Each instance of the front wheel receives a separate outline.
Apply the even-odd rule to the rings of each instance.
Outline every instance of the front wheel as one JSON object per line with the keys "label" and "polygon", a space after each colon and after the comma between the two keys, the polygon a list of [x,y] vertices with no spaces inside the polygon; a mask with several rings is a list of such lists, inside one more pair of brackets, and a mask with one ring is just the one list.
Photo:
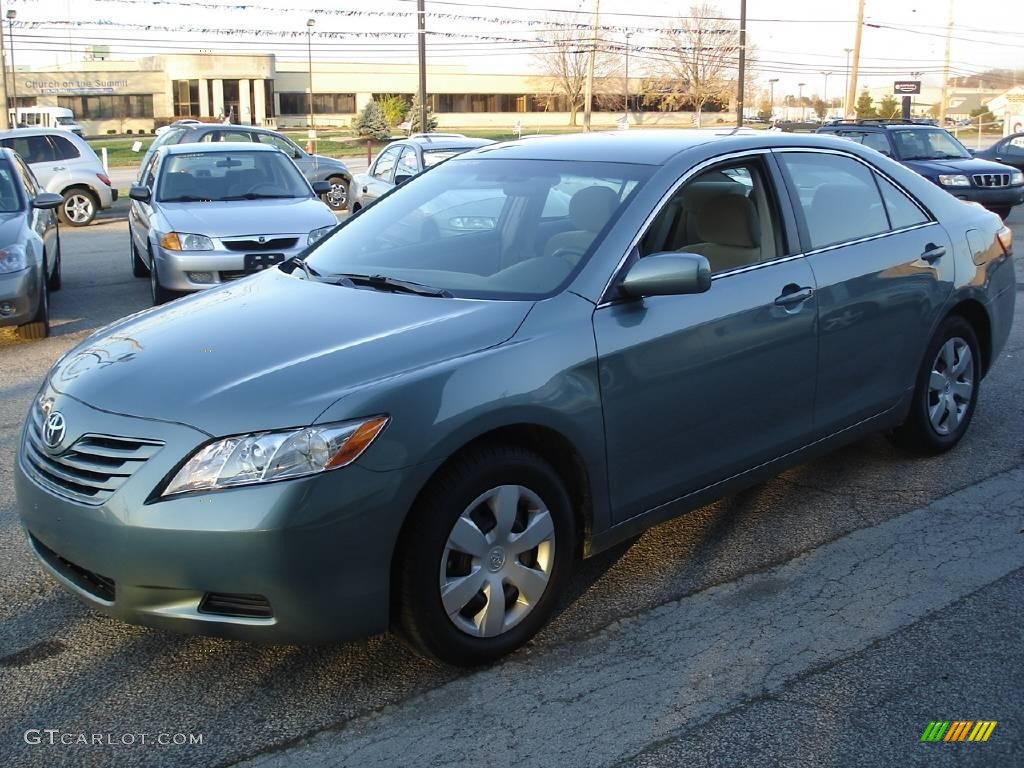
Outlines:
{"label": "front wheel", "polygon": [[27,323],[17,327],[17,335],[24,340],[36,340],[48,337],[50,333],[49,293],[46,275],[46,266],[44,261],[42,275],[40,281],[40,293],[37,305],[37,311],[32,319]]}
{"label": "front wheel", "polygon": [[152,304],[156,306],[166,303],[176,297],[175,293],[163,287],[160,281],[157,262],[155,261],[155,257],[151,257],[149,270],[151,294]]}
{"label": "front wheel", "polygon": [[327,179],[331,187],[330,191],[322,198],[333,211],[343,211],[347,209],[349,205],[349,181],[343,177],[337,176],[333,176]]}
{"label": "front wheel", "polygon": [[469,666],[491,662],[523,645],[546,623],[569,576],[576,553],[575,529],[569,497],[559,476],[547,462],[527,450],[508,446],[489,446],[454,462],[430,483],[411,512],[398,549],[398,627],[420,653],[454,665]]}
{"label": "front wheel", "polygon": [[72,188],[63,193],[64,200],[59,209],[60,221],[73,226],[85,226],[91,223],[94,219],[98,210],[98,202],[94,194],[89,191],[79,188]]}
{"label": "front wheel", "polygon": [[129,230],[130,252],[130,258],[133,276],[139,278],[144,278],[150,275],[150,269],[143,260],[140,255],[133,236]]}
{"label": "front wheel", "polygon": [[956,445],[967,431],[976,406],[982,373],[980,351],[975,332],[969,322],[962,317],[954,315],[947,318],[939,328],[928,347],[916,382],[912,405],[906,421],[892,433],[893,439],[898,445],[917,453],[932,455],[948,451]]}
{"label": "front wheel", "polygon": [[990,210],[1000,216],[1000,218],[1004,220],[1010,215],[1012,208],[1009,206],[992,207]]}

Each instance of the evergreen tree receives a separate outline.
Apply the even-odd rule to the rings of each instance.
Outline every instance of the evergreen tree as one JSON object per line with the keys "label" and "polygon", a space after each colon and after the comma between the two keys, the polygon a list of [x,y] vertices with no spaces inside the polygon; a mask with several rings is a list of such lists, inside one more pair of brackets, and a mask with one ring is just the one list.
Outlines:
{"label": "evergreen tree", "polygon": [[365,106],[356,119],[355,125],[358,135],[381,141],[388,141],[391,137],[391,132],[380,106],[376,102],[371,100]]}
{"label": "evergreen tree", "polygon": [[426,129],[420,128],[420,108],[418,96],[415,96],[406,118],[411,124],[411,133],[421,133],[434,131],[438,126],[438,122],[429,104],[427,105],[426,116]]}
{"label": "evergreen tree", "polygon": [[878,117],[873,105],[873,100],[866,88],[861,93],[856,102],[856,116],[861,119]]}
{"label": "evergreen tree", "polygon": [[877,112],[880,118],[896,118],[900,116],[902,109],[901,105],[894,96],[887,95],[880,100]]}

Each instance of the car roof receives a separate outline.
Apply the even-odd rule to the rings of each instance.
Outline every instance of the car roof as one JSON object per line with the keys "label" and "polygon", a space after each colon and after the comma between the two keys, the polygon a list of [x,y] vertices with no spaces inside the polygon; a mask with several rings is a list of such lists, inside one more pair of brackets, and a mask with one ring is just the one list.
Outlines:
{"label": "car roof", "polygon": [[15,128],[0,131],[0,137],[11,137],[41,135],[57,135],[65,138],[72,137],[81,141],[82,139],[69,131],[56,128],[38,127],[32,127],[30,128]]}
{"label": "car roof", "polygon": [[245,125],[224,123],[211,123],[202,122],[195,124],[187,124],[178,126],[192,132],[199,132],[219,130],[225,130],[246,131],[255,133],[277,135],[283,135],[278,131],[261,127]]}
{"label": "car roof", "polygon": [[419,146],[423,149],[435,149],[439,150],[450,149],[471,149],[493,144],[494,140],[468,137],[444,137],[436,139],[431,139],[424,137],[416,137],[395,141],[391,145],[398,145]]}
{"label": "car roof", "polygon": [[940,126],[933,123],[915,122],[889,122],[858,121],[854,122],[837,122],[824,124],[820,130],[839,129],[855,129],[859,130],[866,129],[907,129],[914,130],[937,129],[944,130]]}
{"label": "car roof", "polygon": [[178,144],[162,144],[158,149],[166,154],[219,153],[238,151],[281,152],[276,147],[268,144],[260,144],[253,142],[190,142]]}

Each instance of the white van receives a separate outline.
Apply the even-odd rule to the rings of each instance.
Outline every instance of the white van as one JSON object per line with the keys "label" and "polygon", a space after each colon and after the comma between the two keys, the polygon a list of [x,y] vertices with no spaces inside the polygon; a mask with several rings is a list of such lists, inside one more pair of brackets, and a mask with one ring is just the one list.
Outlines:
{"label": "white van", "polygon": [[9,117],[12,127],[49,128],[68,131],[79,136],[85,135],[83,129],[77,124],[72,110],[60,107],[37,106],[39,107],[20,107],[16,110],[9,110]]}

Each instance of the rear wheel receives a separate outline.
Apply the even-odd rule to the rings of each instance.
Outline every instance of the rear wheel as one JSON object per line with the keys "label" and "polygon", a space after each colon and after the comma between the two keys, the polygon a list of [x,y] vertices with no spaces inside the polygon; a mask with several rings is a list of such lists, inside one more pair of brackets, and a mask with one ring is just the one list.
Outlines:
{"label": "rear wheel", "polygon": [[343,177],[337,176],[332,176],[326,180],[331,186],[331,190],[322,198],[333,211],[345,211],[349,206],[349,181]]}
{"label": "rear wheel", "polygon": [[397,556],[397,588],[399,628],[420,653],[454,665],[467,666],[490,662],[522,646],[546,623],[569,575],[575,555],[575,532],[569,497],[559,476],[544,460],[529,451],[509,446],[488,446],[453,463],[429,484],[409,516]]}
{"label": "rear wheel", "polygon": [[93,192],[80,188],[70,188],[63,193],[64,200],[59,209],[60,220],[64,223],[74,226],[85,226],[91,223],[94,219],[98,210],[98,202]]}
{"label": "rear wheel", "polygon": [[1003,206],[999,207],[994,207],[989,210],[997,214],[1004,220],[1010,215],[1012,208],[1008,206]]}
{"label": "rear wheel", "polygon": [[46,338],[50,334],[49,297],[46,275],[46,266],[44,260],[43,269],[43,276],[40,280],[40,291],[37,312],[31,321],[18,327],[16,332],[20,338],[26,340],[34,340]]}
{"label": "rear wheel", "polygon": [[967,319],[953,314],[943,322],[930,343],[918,375],[910,412],[905,423],[894,431],[893,438],[896,443],[912,451],[928,455],[944,452],[954,447],[967,431],[976,406],[981,378],[981,357],[975,332]]}

